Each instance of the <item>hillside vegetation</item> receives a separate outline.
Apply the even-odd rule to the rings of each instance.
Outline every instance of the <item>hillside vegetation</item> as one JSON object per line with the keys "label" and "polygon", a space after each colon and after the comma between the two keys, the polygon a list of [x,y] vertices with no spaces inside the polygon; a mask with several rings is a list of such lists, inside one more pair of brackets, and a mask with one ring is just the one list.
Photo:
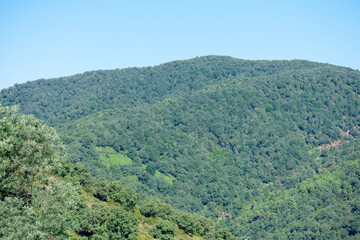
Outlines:
{"label": "hillside vegetation", "polygon": [[140,194],[143,198],[157,197],[180,210],[205,216],[219,222],[224,227],[228,227],[236,236],[254,239],[355,239],[360,237],[359,196],[359,183],[360,72],[351,69],[306,61],[248,61],[227,57],[209,56],[182,61],[176,61],[153,67],[89,72],[69,77],[31,82],[3,90],[0,94],[3,105],[19,104],[21,112],[33,114],[55,128],[64,142],[67,155],[72,162],[80,162],[86,166],[93,176],[116,180]]}
{"label": "hillside vegetation", "polygon": [[213,221],[197,215],[173,210],[171,206],[155,198],[146,199],[141,201],[139,195],[119,182],[93,178],[81,164],[70,164],[59,153],[61,142],[53,129],[46,126],[32,116],[17,115],[15,108],[5,108],[0,106],[0,200],[0,239],[32,239],[36,240],[49,239],[105,239],[162,239],[166,240],[177,239],[235,239],[227,229],[222,228]]}

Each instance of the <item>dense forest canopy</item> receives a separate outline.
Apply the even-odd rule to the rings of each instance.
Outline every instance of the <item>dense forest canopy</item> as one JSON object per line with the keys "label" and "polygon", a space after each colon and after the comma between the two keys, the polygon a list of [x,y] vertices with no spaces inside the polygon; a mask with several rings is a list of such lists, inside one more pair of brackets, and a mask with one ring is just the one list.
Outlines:
{"label": "dense forest canopy", "polygon": [[[30,82],[2,90],[0,95],[3,106],[18,104],[22,113],[33,114],[55,128],[64,142],[66,155],[73,163],[81,161],[94,176],[118,181],[137,192],[143,198],[156,197],[181,210],[202,215],[217,221],[224,227],[228,227],[236,236],[257,239],[303,239],[356,238],[360,237],[359,206],[359,186],[360,73],[352,69],[300,60],[286,61],[251,61],[219,56],[208,56],[182,61],[176,61],[152,67],[89,72],[68,77]],[[164,228],[172,224],[165,218],[157,227]],[[154,227],[153,234],[161,234]]]}

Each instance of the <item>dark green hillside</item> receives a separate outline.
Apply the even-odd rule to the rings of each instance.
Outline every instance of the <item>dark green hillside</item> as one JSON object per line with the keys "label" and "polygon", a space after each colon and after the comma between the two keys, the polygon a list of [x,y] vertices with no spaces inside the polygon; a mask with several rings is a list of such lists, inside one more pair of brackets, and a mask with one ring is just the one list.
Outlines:
{"label": "dark green hillside", "polygon": [[177,61],[164,64],[154,67],[121,69],[104,71],[95,71],[68,77],[30,82],[6,89],[1,91],[2,101],[4,105],[21,103],[21,108],[24,113],[31,113],[53,125],[62,122],[80,118],[86,115],[106,109],[119,108],[123,109],[148,103],[152,104],[171,96],[183,94],[200,89],[209,85],[219,83],[234,76],[251,77],[292,69],[312,68],[320,65],[304,61],[283,62],[279,61],[248,61],[227,57],[208,56],[184,61]]}
{"label": "dark green hillside", "polygon": [[94,176],[120,181],[143,196],[157,196],[178,209],[201,214],[217,220],[224,226],[228,226],[239,237],[248,236],[252,239],[302,239],[357,238],[360,232],[358,217],[359,175],[360,73],[351,69],[304,61],[248,61],[225,57],[210,56],[169,63],[154,67],[92,72],[65,78],[35,81],[1,91],[2,103],[8,105],[19,103],[23,112],[32,113],[56,127],[66,146],[68,157],[74,162],[83,162]]}

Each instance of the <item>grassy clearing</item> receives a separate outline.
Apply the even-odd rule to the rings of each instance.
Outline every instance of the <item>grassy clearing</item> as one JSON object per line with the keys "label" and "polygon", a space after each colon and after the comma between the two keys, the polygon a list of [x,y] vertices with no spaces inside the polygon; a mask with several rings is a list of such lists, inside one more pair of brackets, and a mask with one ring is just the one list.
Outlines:
{"label": "grassy clearing", "polygon": [[101,161],[103,163],[109,167],[112,166],[121,165],[125,165],[132,164],[133,162],[131,159],[122,153],[118,153],[113,149],[110,147],[101,148],[103,147],[97,147],[97,151],[99,152],[99,158]]}
{"label": "grassy clearing", "polygon": [[140,184],[140,181],[139,181],[137,176],[129,175],[131,176],[127,176],[123,178],[125,181],[126,182],[134,184]]}
{"label": "grassy clearing", "polygon": [[219,146],[216,146],[213,152],[209,153],[209,156],[213,159],[217,161],[223,161],[230,160],[232,156],[231,155],[227,150]]}
{"label": "grassy clearing", "polygon": [[[157,170],[155,173],[155,176],[160,177],[162,178],[170,184],[172,185],[174,180],[176,180],[176,178],[172,175],[170,174],[166,175],[162,173]],[[146,168],[146,165],[142,164],[142,167],[145,168]]]}
{"label": "grassy clearing", "polygon": [[316,157],[320,156],[321,152],[317,147],[313,147],[315,148],[312,148],[309,152],[310,155]]}
{"label": "grassy clearing", "polygon": [[162,178],[170,184],[173,184],[173,181],[177,179],[172,175],[170,174],[167,175],[163,174],[158,171],[156,171],[155,174],[155,176],[161,177]]}

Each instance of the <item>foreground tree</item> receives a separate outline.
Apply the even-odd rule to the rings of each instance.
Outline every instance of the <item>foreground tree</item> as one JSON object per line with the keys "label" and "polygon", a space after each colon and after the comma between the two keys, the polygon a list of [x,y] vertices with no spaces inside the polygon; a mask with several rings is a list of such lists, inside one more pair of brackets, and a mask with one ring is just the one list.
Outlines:
{"label": "foreground tree", "polygon": [[48,127],[32,116],[20,115],[16,113],[17,107],[4,107],[0,106],[0,113],[1,114],[0,125],[0,198],[3,199],[7,197],[16,197],[28,201],[31,199],[32,191],[35,185],[46,184],[48,180],[46,176],[52,169],[62,163],[58,153],[61,146],[59,139],[53,128]]}
{"label": "foreground tree", "polygon": [[71,164],[65,164],[64,158],[59,155],[62,145],[55,131],[32,116],[19,115],[15,106],[9,108],[0,106],[0,239],[32,239],[36,240],[49,239],[87,239],[87,237],[94,237],[91,239],[137,239],[138,233],[138,220],[128,211],[133,210],[139,197],[135,192],[123,187],[120,182],[109,183],[106,179],[89,189],[95,188],[93,195],[101,201],[106,201],[110,194],[114,202],[119,204],[109,206],[105,204],[89,204],[85,198],[80,196],[81,189],[75,189],[73,180],[78,179],[80,186],[96,182],[77,165],[72,166],[83,174],[78,178],[65,179],[65,170],[71,168]]}
{"label": "foreground tree", "polygon": [[61,146],[59,139],[55,132],[52,128],[46,126],[32,116],[17,115],[15,107],[8,108],[0,106],[0,210],[0,239],[21,239],[25,237],[28,239],[62,239],[66,238],[76,225],[72,219],[72,217],[78,201],[78,196],[72,184],[58,183],[56,179],[51,175],[51,171],[61,165],[62,159],[59,155],[59,150]]}

